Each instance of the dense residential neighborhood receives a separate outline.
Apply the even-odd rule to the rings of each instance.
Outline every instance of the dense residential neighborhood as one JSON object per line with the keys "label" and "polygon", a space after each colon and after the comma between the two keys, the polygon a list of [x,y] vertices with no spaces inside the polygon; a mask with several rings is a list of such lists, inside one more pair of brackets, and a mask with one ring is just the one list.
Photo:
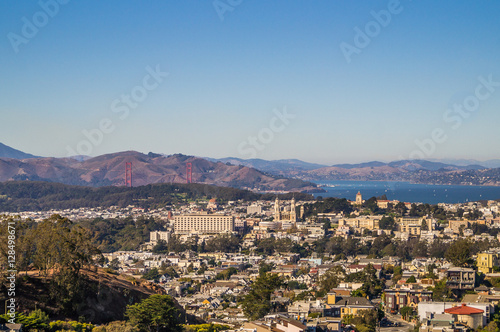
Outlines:
{"label": "dense residential neighborhood", "polygon": [[118,207],[11,213],[6,216],[39,222],[54,215],[70,219],[95,233],[95,224],[103,222],[155,220],[156,229],[149,231],[133,250],[113,250],[114,246],[101,244],[103,259],[99,266],[110,273],[130,276],[138,280],[147,280],[159,293],[172,296],[187,314],[202,321],[241,331],[373,331],[377,328],[390,330],[459,331],[497,326],[497,306],[500,299],[500,204],[496,201],[434,205],[388,201],[385,197],[364,200],[359,192],[355,201],[329,198],[310,201],[281,200],[277,198],[273,201],[221,201],[214,198],[148,210],[132,206],[122,209]]}

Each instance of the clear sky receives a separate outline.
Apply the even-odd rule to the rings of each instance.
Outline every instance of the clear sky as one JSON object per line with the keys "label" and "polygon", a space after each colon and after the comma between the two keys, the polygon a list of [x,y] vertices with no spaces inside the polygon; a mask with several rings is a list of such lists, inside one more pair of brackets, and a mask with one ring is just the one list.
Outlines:
{"label": "clear sky", "polygon": [[327,164],[376,160],[387,161],[410,157],[491,159],[500,157],[500,2],[444,1],[294,1],[227,0],[205,1],[84,1],[0,1],[0,142],[35,155],[65,157],[73,152],[94,155],[129,150],[170,154],[177,153],[202,156],[275,159],[294,158]]}

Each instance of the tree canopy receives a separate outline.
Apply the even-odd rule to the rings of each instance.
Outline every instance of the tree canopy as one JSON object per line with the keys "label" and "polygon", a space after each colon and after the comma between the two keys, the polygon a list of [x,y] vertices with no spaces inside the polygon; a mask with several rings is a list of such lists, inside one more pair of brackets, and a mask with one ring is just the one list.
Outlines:
{"label": "tree canopy", "polygon": [[[260,194],[245,190],[229,187],[220,187],[211,185],[194,183],[184,184],[180,183],[166,184],[153,184],[135,187],[123,187],[109,186],[94,188],[86,186],[68,185],[58,183],[35,181],[9,181],[0,183],[0,211],[18,212],[23,211],[33,211],[57,209],[70,209],[84,207],[107,207],[116,206],[124,208],[130,205],[134,205],[145,208],[159,208],[196,199],[207,199],[216,198],[223,202],[241,200],[251,201],[258,200],[274,200],[276,196],[272,194]],[[293,196],[299,200],[313,200],[313,195],[302,193],[279,194],[279,199],[289,199]],[[299,180],[291,180],[286,183],[291,188],[299,183],[304,184]]]}
{"label": "tree canopy", "polygon": [[271,303],[271,294],[277,289],[285,285],[284,281],[279,275],[268,273],[263,273],[253,282],[248,293],[241,298],[239,302],[242,306],[245,316],[252,321],[263,317],[270,312],[272,308]]}
{"label": "tree canopy", "polygon": [[[39,223],[22,222],[11,218],[0,221],[0,225],[10,221],[16,223],[17,237],[17,247],[20,254],[19,258],[16,262],[18,271],[23,272],[32,267],[38,270],[45,280],[49,282],[49,296],[64,313],[74,312],[84,295],[82,286],[83,278],[80,272],[85,267],[90,268],[94,263],[97,256],[102,261],[102,254],[93,243],[87,230],[58,215],[53,216]],[[7,253],[0,244],[0,266],[7,260]],[[2,234],[8,228],[1,226],[0,231],[0,238]]]}
{"label": "tree canopy", "polygon": [[469,266],[472,262],[471,245],[473,244],[469,240],[465,239],[459,239],[451,244],[451,246],[446,250],[445,254],[445,258],[453,264],[458,267],[462,267]]}
{"label": "tree canopy", "polygon": [[138,327],[140,332],[150,332],[154,331],[163,332],[182,332],[182,326],[180,320],[180,311],[176,308],[175,303],[172,297],[168,295],[162,295],[154,294],[138,303],[128,306],[125,314],[126,316],[134,326]]}

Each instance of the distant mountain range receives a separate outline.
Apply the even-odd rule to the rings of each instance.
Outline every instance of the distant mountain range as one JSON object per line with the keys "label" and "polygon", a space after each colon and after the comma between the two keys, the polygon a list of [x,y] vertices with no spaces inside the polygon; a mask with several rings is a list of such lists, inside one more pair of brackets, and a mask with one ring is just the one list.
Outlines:
{"label": "distant mountain range", "polygon": [[487,185],[496,186],[500,185],[500,168],[483,168],[473,167],[469,168],[450,165],[440,168],[435,163],[430,165],[424,166],[418,161],[400,161],[400,162],[385,164],[377,166],[363,166],[359,167],[353,166],[348,168],[335,166],[316,169],[311,171],[296,172],[287,174],[287,176],[309,181],[324,181],[347,180],[372,181],[403,181],[416,183],[433,184],[476,185]]}
{"label": "distant mountain range", "polygon": [[230,163],[230,164],[256,168],[262,171],[274,174],[283,174],[287,172],[294,171],[314,170],[319,168],[326,167],[326,165],[305,162],[300,160],[294,159],[285,159],[269,161],[261,159],[246,159],[234,158],[228,157],[230,158],[213,159],[215,158],[205,158],[205,159],[216,162]]}
{"label": "distant mountain range", "polygon": [[451,164],[447,164],[439,162],[428,161],[424,160],[401,160],[388,163],[379,162],[377,161],[358,164],[343,164],[333,165],[332,167],[342,168],[347,169],[355,169],[371,167],[382,167],[386,166],[396,168],[403,169],[408,171],[425,170],[435,171],[440,170],[475,170],[488,168],[477,164],[473,165],[459,166]]}
{"label": "distant mountain range", "polygon": [[[286,175],[290,172],[301,171],[310,171],[322,168],[331,167],[346,169],[356,169],[370,167],[381,167],[385,166],[416,170],[420,169],[433,170],[433,171],[442,169],[455,170],[476,170],[494,167],[488,167],[483,165],[484,163],[495,164],[495,160],[492,160],[484,162],[474,161],[476,163],[462,164],[458,165],[450,163],[445,163],[437,161],[415,160],[407,160],[395,161],[387,163],[378,161],[374,161],[355,164],[336,164],[331,166],[320,164],[310,163],[295,159],[285,159],[268,161],[261,159],[248,159],[232,158],[231,157],[218,159],[212,158],[204,158],[216,162],[230,163],[234,165],[241,165],[258,169],[265,172],[282,175]],[[494,166],[500,168],[500,159],[499,166]]]}
{"label": "distant mountain range", "polygon": [[134,187],[154,183],[186,183],[186,163],[192,163],[192,176],[193,182],[246,189],[262,192],[271,191],[285,191],[308,192],[323,191],[315,184],[297,179],[290,179],[275,175],[267,174],[254,168],[242,166],[228,165],[221,162],[213,162],[200,158],[178,154],[169,156],[150,153],[148,155],[133,151],[127,151],[118,153],[108,154],[88,159],[84,158],[36,158],[24,159],[0,158],[0,181],[23,180],[57,182],[71,185],[104,186],[120,186],[125,184],[125,162],[132,162],[132,179]]}
{"label": "distant mountain range", "polygon": [[454,165],[459,166],[475,165],[479,165],[488,168],[499,168],[500,166],[500,159],[495,159],[483,161],[479,161],[474,159],[430,159],[430,161],[440,162],[442,163]]}
{"label": "distant mountain range", "polygon": [[243,165],[256,168],[268,173],[285,177],[317,182],[341,180],[380,181],[406,181],[418,183],[442,184],[477,185],[500,185],[500,168],[488,168],[480,164],[456,165],[434,161],[418,160],[404,160],[387,163],[377,161],[355,164],[340,164],[328,166],[303,162],[299,160],[285,160],[267,161],[259,159],[244,160],[236,158],[213,159],[213,160]]}
{"label": "distant mountain range", "polygon": [[24,159],[33,158],[37,158],[36,156],[26,153],[23,152],[10,147],[2,143],[0,143],[0,158]]}
{"label": "distant mountain range", "polygon": [[133,162],[133,184],[137,186],[155,183],[186,183],[186,162],[192,163],[193,182],[261,191],[287,191],[316,192],[321,190],[313,182],[341,180],[406,181],[417,183],[472,185],[500,185],[500,168],[487,168],[484,163],[495,164],[495,160],[480,163],[470,159],[471,165],[462,160],[459,165],[446,163],[440,161],[412,160],[403,160],[386,163],[377,161],[355,164],[340,164],[329,166],[290,159],[274,160],[227,158],[218,159],[189,156],[178,154],[168,156],[154,153],[144,154],[133,151],[121,152],[94,157],[78,156],[67,158],[42,158],[33,156],[11,148],[0,143],[0,181],[17,180],[29,180],[58,182],[66,184],[94,186],[124,185],[125,169],[125,162]]}

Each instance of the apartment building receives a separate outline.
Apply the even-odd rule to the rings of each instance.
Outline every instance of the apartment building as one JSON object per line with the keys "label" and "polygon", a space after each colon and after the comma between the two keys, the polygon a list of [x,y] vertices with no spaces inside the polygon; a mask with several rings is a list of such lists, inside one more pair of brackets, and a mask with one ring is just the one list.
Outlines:
{"label": "apartment building", "polygon": [[450,289],[457,290],[473,290],[475,285],[475,271],[470,268],[452,268],[447,271],[447,285]]}
{"label": "apartment building", "polygon": [[432,298],[432,292],[427,290],[419,289],[393,289],[384,291],[385,301],[385,305],[386,311],[393,313],[399,312],[401,308],[406,306],[417,307],[418,303],[425,301],[430,301]]}
{"label": "apartment building", "polygon": [[192,234],[196,233],[201,234],[215,234],[229,232],[234,232],[234,217],[216,214],[188,214],[186,215],[175,216],[174,229],[175,234]]}
{"label": "apartment building", "polygon": [[372,230],[379,229],[379,222],[381,218],[381,216],[359,216],[361,217],[351,218],[343,218],[338,221],[339,227],[347,226],[345,227],[351,227],[355,229],[365,229]]}
{"label": "apartment building", "polygon": [[499,254],[497,253],[486,252],[484,253],[480,253],[477,255],[476,264],[478,268],[478,272],[485,273],[492,273],[494,267],[499,267],[500,263]]}

